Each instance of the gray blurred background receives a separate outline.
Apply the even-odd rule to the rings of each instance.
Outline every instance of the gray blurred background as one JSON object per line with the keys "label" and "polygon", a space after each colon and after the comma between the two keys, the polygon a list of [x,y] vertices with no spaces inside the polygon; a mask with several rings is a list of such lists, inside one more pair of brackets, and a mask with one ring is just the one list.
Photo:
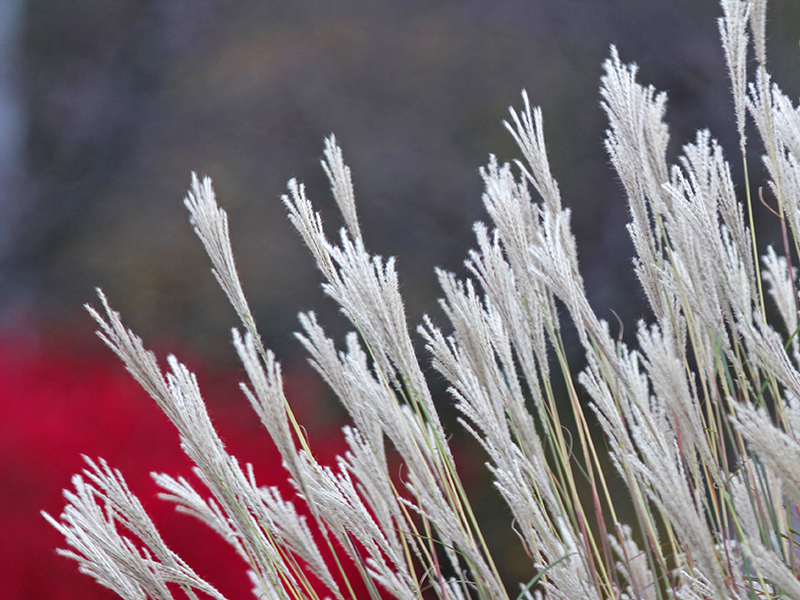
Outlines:
{"label": "gray blurred background", "polygon": [[[319,163],[325,135],[336,133],[352,171],[366,241],[373,252],[396,256],[412,325],[436,306],[435,266],[458,270],[472,242],[472,223],[484,218],[478,169],[492,152],[507,161],[518,155],[502,123],[509,105],[520,106],[523,87],[542,108],[552,167],[573,218],[590,299],[601,316],[631,324],[645,313],[638,285],[630,273],[631,246],[626,231],[627,207],[602,145],[606,120],[599,106],[598,81],[611,43],[617,44],[623,60],[640,64],[640,79],[668,92],[673,153],[694,137],[695,128],[709,127],[733,158],[734,172],[740,171],[731,106],[716,20],[721,12],[715,0],[620,0],[364,1],[78,0],[0,1],[0,322],[5,328],[68,326],[91,329],[80,307],[100,285],[129,324],[147,338],[178,339],[202,352],[229,360],[229,329],[236,320],[210,273],[206,257],[188,225],[182,199],[193,170],[213,177],[220,203],[229,211],[234,246],[244,285],[267,344],[286,356],[301,352],[291,336],[299,309],[336,313],[319,289],[318,273],[287,220],[279,198],[291,176],[305,181],[333,236],[340,225]],[[769,6],[770,61],[781,85],[793,97],[800,91],[800,2],[773,0]]]}

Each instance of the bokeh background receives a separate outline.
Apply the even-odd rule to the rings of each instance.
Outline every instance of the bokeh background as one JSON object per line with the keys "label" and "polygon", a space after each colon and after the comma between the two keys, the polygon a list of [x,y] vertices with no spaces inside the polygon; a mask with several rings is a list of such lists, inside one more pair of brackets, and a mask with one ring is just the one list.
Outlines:
{"label": "bokeh background", "polygon": [[[57,515],[62,505],[60,490],[81,466],[80,453],[104,456],[130,476],[134,488],[151,495],[149,470],[186,474],[172,429],[92,335],[93,326],[82,307],[101,286],[127,323],[162,355],[174,351],[196,368],[209,386],[209,402],[232,447],[256,463],[266,483],[282,478],[273,450],[255,424],[235,383],[241,378],[229,340],[235,316],[210,273],[207,259],[188,224],[182,200],[193,170],[213,178],[220,203],[226,208],[243,282],[264,340],[284,362],[292,397],[324,453],[334,448],[343,416],[309,368],[293,335],[300,310],[316,310],[335,336],[348,327],[320,290],[318,273],[285,216],[280,197],[291,176],[304,182],[333,235],[340,224],[320,163],[324,137],[334,132],[352,169],[365,242],[374,253],[396,256],[411,324],[428,312],[438,319],[435,265],[458,272],[472,242],[472,223],[484,219],[478,170],[493,152],[504,162],[518,155],[502,123],[509,105],[520,106],[523,87],[543,110],[551,166],[573,218],[589,298],[598,313],[628,335],[647,309],[631,271],[626,202],[602,148],[606,121],[598,103],[601,64],[615,43],[623,60],[640,64],[640,79],[668,92],[673,157],[704,126],[719,138],[741,180],[734,119],[716,21],[721,12],[715,0],[312,1],[216,0],[0,0],[0,525],[4,541],[0,566],[0,598],[110,598],[52,549],[60,542],[37,512],[43,508]],[[800,2],[770,0],[768,18],[770,67],[789,96],[800,94]],[[187,548],[231,597],[247,597],[248,587],[233,558],[216,559],[221,550],[198,531],[153,498],[152,507],[166,515],[176,546]],[[490,521],[506,522],[475,466],[476,502]],[[527,576],[512,540],[496,539],[510,581]],[[775,221],[764,208],[755,207],[764,245],[774,239]],[[474,447],[463,441],[464,462],[471,465]]]}

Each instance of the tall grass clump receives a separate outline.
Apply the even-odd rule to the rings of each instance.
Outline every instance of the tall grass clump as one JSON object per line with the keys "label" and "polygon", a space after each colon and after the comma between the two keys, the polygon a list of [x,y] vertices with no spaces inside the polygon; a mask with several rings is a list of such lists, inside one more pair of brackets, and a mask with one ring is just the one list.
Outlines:
{"label": "tall grass clump", "polygon": [[[303,331],[299,336],[315,367],[349,412],[352,423],[343,430],[350,450],[332,467],[318,464],[282,390],[280,364],[262,342],[235,269],[225,212],[218,206],[209,180],[194,178],[186,200],[192,223],[211,259],[213,271],[243,323],[232,339],[250,381],[240,386],[278,448],[295,491],[291,499],[274,488],[259,487],[253,470],[228,453],[207,413],[194,375],[172,356],[166,373],[100,294],[101,309],[90,309],[102,337],[178,428],[182,445],[207,491],[198,492],[188,480],[155,473],[163,497],[210,526],[233,545],[247,565],[256,597],[272,599],[383,597],[405,599],[713,599],[800,598],[798,535],[800,482],[800,355],[796,261],[800,228],[800,113],[765,70],[765,0],[723,0],[719,26],[731,82],[745,181],[740,204],[720,145],[704,130],[684,148],[676,165],[667,164],[666,95],[636,82],[636,66],[623,63],[614,47],[605,63],[600,95],[609,120],[605,145],[629,199],[635,270],[653,313],[638,325],[636,348],[617,340],[587,301],[569,218],[547,160],[541,111],[527,102],[505,123],[524,157],[511,166],[492,159],[481,171],[491,225],[475,224],[476,248],[467,256],[468,279],[438,271],[449,334],[428,319],[418,328],[438,372],[447,380],[464,428],[477,439],[535,577],[510,590],[503,584],[469,501],[409,331],[394,262],[367,252],[359,227],[350,172],[333,137],[326,141],[323,166],[345,222],[337,242],[329,238],[301,183],[291,180],[283,200],[291,221],[316,259],[326,290],[353,325],[341,349],[328,337],[313,313],[299,315]],[[99,459],[75,477],[61,518],[45,517],[62,533],[79,568],[124,598],[223,597],[166,545],[120,473]],[[762,189],[748,180],[746,120],[750,115],[760,136],[768,178],[764,201],[773,205],[782,225],[783,247],[758,257],[750,188]],[[576,330],[587,364],[579,374],[571,371],[561,327],[567,317]],[[569,432],[561,423],[566,405],[572,413]],[[578,400],[581,386],[592,401]]]}

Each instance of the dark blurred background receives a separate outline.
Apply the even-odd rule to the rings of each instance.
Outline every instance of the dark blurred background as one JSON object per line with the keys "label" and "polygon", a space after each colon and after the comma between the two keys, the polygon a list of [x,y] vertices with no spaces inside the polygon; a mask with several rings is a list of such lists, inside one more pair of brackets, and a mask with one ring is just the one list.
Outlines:
{"label": "dark blurred background", "polygon": [[[6,328],[23,318],[40,326],[74,321],[76,327],[90,327],[80,307],[99,285],[142,336],[178,338],[204,352],[230,357],[229,330],[236,320],[210,273],[207,260],[188,224],[182,200],[193,170],[213,177],[220,202],[230,214],[233,241],[245,288],[267,343],[285,355],[301,351],[291,337],[298,310],[326,310],[315,267],[287,221],[279,198],[289,177],[301,179],[325,215],[332,236],[340,225],[319,162],[324,137],[335,132],[352,167],[365,238],[373,252],[396,256],[412,323],[432,309],[437,293],[432,267],[458,268],[472,242],[472,222],[484,218],[478,169],[493,152],[506,161],[519,155],[501,123],[510,104],[519,107],[523,87],[543,110],[552,168],[572,212],[591,301],[605,318],[611,307],[626,322],[642,314],[638,286],[630,274],[626,203],[602,147],[605,120],[597,95],[602,63],[614,42],[624,60],[638,62],[642,80],[668,92],[674,151],[693,138],[696,128],[709,127],[739,164],[724,61],[717,30],[718,4],[715,0],[633,1],[574,0],[377,2],[162,0],[152,2],[81,0],[67,2],[3,0],[1,136],[0,306]],[[790,0],[769,2],[770,61],[782,86],[795,97],[799,90],[800,3]]]}
{"label": "dark blurred background", "polygon": [[[336,335],[347,328],[320,289],[318,272],[287,220],[280,199],[289,177],[305,182],[333,237],[340,224],[320,163],[324,137],[335,132],[352,170],[364,236],[371,252],[396,256],[412,327],[429,311],[437,317],[435,265],[458,271],[473,240],[471,224],[484,218],[478,169],[493,152],[504,162],[519,156],[502,123],[509,105],[520,106],[523,87],[542,109],[551,165],[572,216],[590,300],[600,316],[631,330],[647,310],[631,271],[626,202],[603,148],[605,118],[598,103],[601,64],[615,43],[623,60],[640,64],[640,80],[668,93],[673,157],[704,126],[722,141],[738,179],[741,171],[726,72],[716,21],[721,12],[716,0],[615,0],[370,1],[70,0],[0,0],[0,330],[10,350],[25,344],[31,357],[55,344],[72,354],[102,351],[89,336],[94,327],[81,307],[101,286],[126,322],[150,343],[185,350],[201,363],[234,367],[229,338],[236,317],[210,273],[208,261],[189,226],[182,200],[192,171],[213,177],[219,201],[229,213],[233,243],[245,288],[266,344],[287,364],[299,364],[303,352],[293,337],[298,310],[317,310]],[[800,94],[800,4],[795,0],[771,0],[768,9],[770,67],[789,96]],[[766,210],[755,207],[767,244],[777,224]]]}

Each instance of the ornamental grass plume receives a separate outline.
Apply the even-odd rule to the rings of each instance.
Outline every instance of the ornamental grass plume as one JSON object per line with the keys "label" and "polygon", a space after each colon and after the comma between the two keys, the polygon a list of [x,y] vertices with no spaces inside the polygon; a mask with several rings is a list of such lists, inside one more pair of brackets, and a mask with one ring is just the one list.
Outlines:
{"label": "ornamental grass plume", "polygon": [[[173,356],[165,372],[100,293],[100,309],[89,308],[105,341],[173,422],[204,490],[186,480],[155,473],[163,497],[210,526],[234,546],[246,564],[256,597],[274,599],[356,598],[527,599],[667,599],[800,598],[798,534],[800,486],[800,356],[796,260],[800,235],[800,111],[772,80],[766,68],[765,0],[723,0],[719,27],[728,67],[745,177],[741,204],[720,146],[706,130],[685,146],[676,165],[667,164],[666,95],[636,82],[637,69],[611,48],[601,86],[602,106],[609,120],[605,146],[629,198],[635,269],[653,314],[638,325],[636,348],[615,339],[587,302],[569,218],[547,160],[541,110],[531,107],[527,95],[505,124],[524,157],[510,166],[492,158],[481,172],[491,225],[475,224],[477,248],[467,255],[468,279],[438,271],[449,334],[428,319],[418,328],[438,372],[447,380],[464,428],[478,440],[535,577],[510,590],[504,583],[472,510],[420,361],[415,353],[399,289],[395,261],[368,253],[359,228],[350,173],[333,136],[326,140],[323,165],[345,223],[336,242],[329,238],[301,183],[291,180],[283,204],[323,275],[325,289],[355,328],[340,347],[329,338],[313,313],[300,315],[302,341],[314,366],[351,414],[344,433],[349,449],[333,468],[318,463],[282,389],[280,364],[262,342],[235,269],[225,212],[218,205],[209,180],[194,177],[186,202],[193,226],[211,258],[214,273],[243,323],[232,339],[250,381],[240,386],[278,448],[296,494],[260,487],[252,468],[229,454],[210,420],[194,375]],[[101,459],[87,459],[59,519],[44,515],[62,534],[79,568],[125,598],[224,597],[168,547],[120,473]],[[768,194],[783,227],[783,247],[759,258],[753,222],[745,127],[749,114],[763,143]],[[570,370],[560,318],[572,320],[587,363],[580,373]],[[575,428],[565,431],[559,404],[571,409]],[[566,383],[566,397],[553,393],[558,379]],[[579,385],[591,396],[587,407],[578,399]],[[748,75],[748,52],[752,41],[755,68]],[[776,306],[776,319],[767,320],[767,304]],[[621,516],[621,495],[633,509]]]}

